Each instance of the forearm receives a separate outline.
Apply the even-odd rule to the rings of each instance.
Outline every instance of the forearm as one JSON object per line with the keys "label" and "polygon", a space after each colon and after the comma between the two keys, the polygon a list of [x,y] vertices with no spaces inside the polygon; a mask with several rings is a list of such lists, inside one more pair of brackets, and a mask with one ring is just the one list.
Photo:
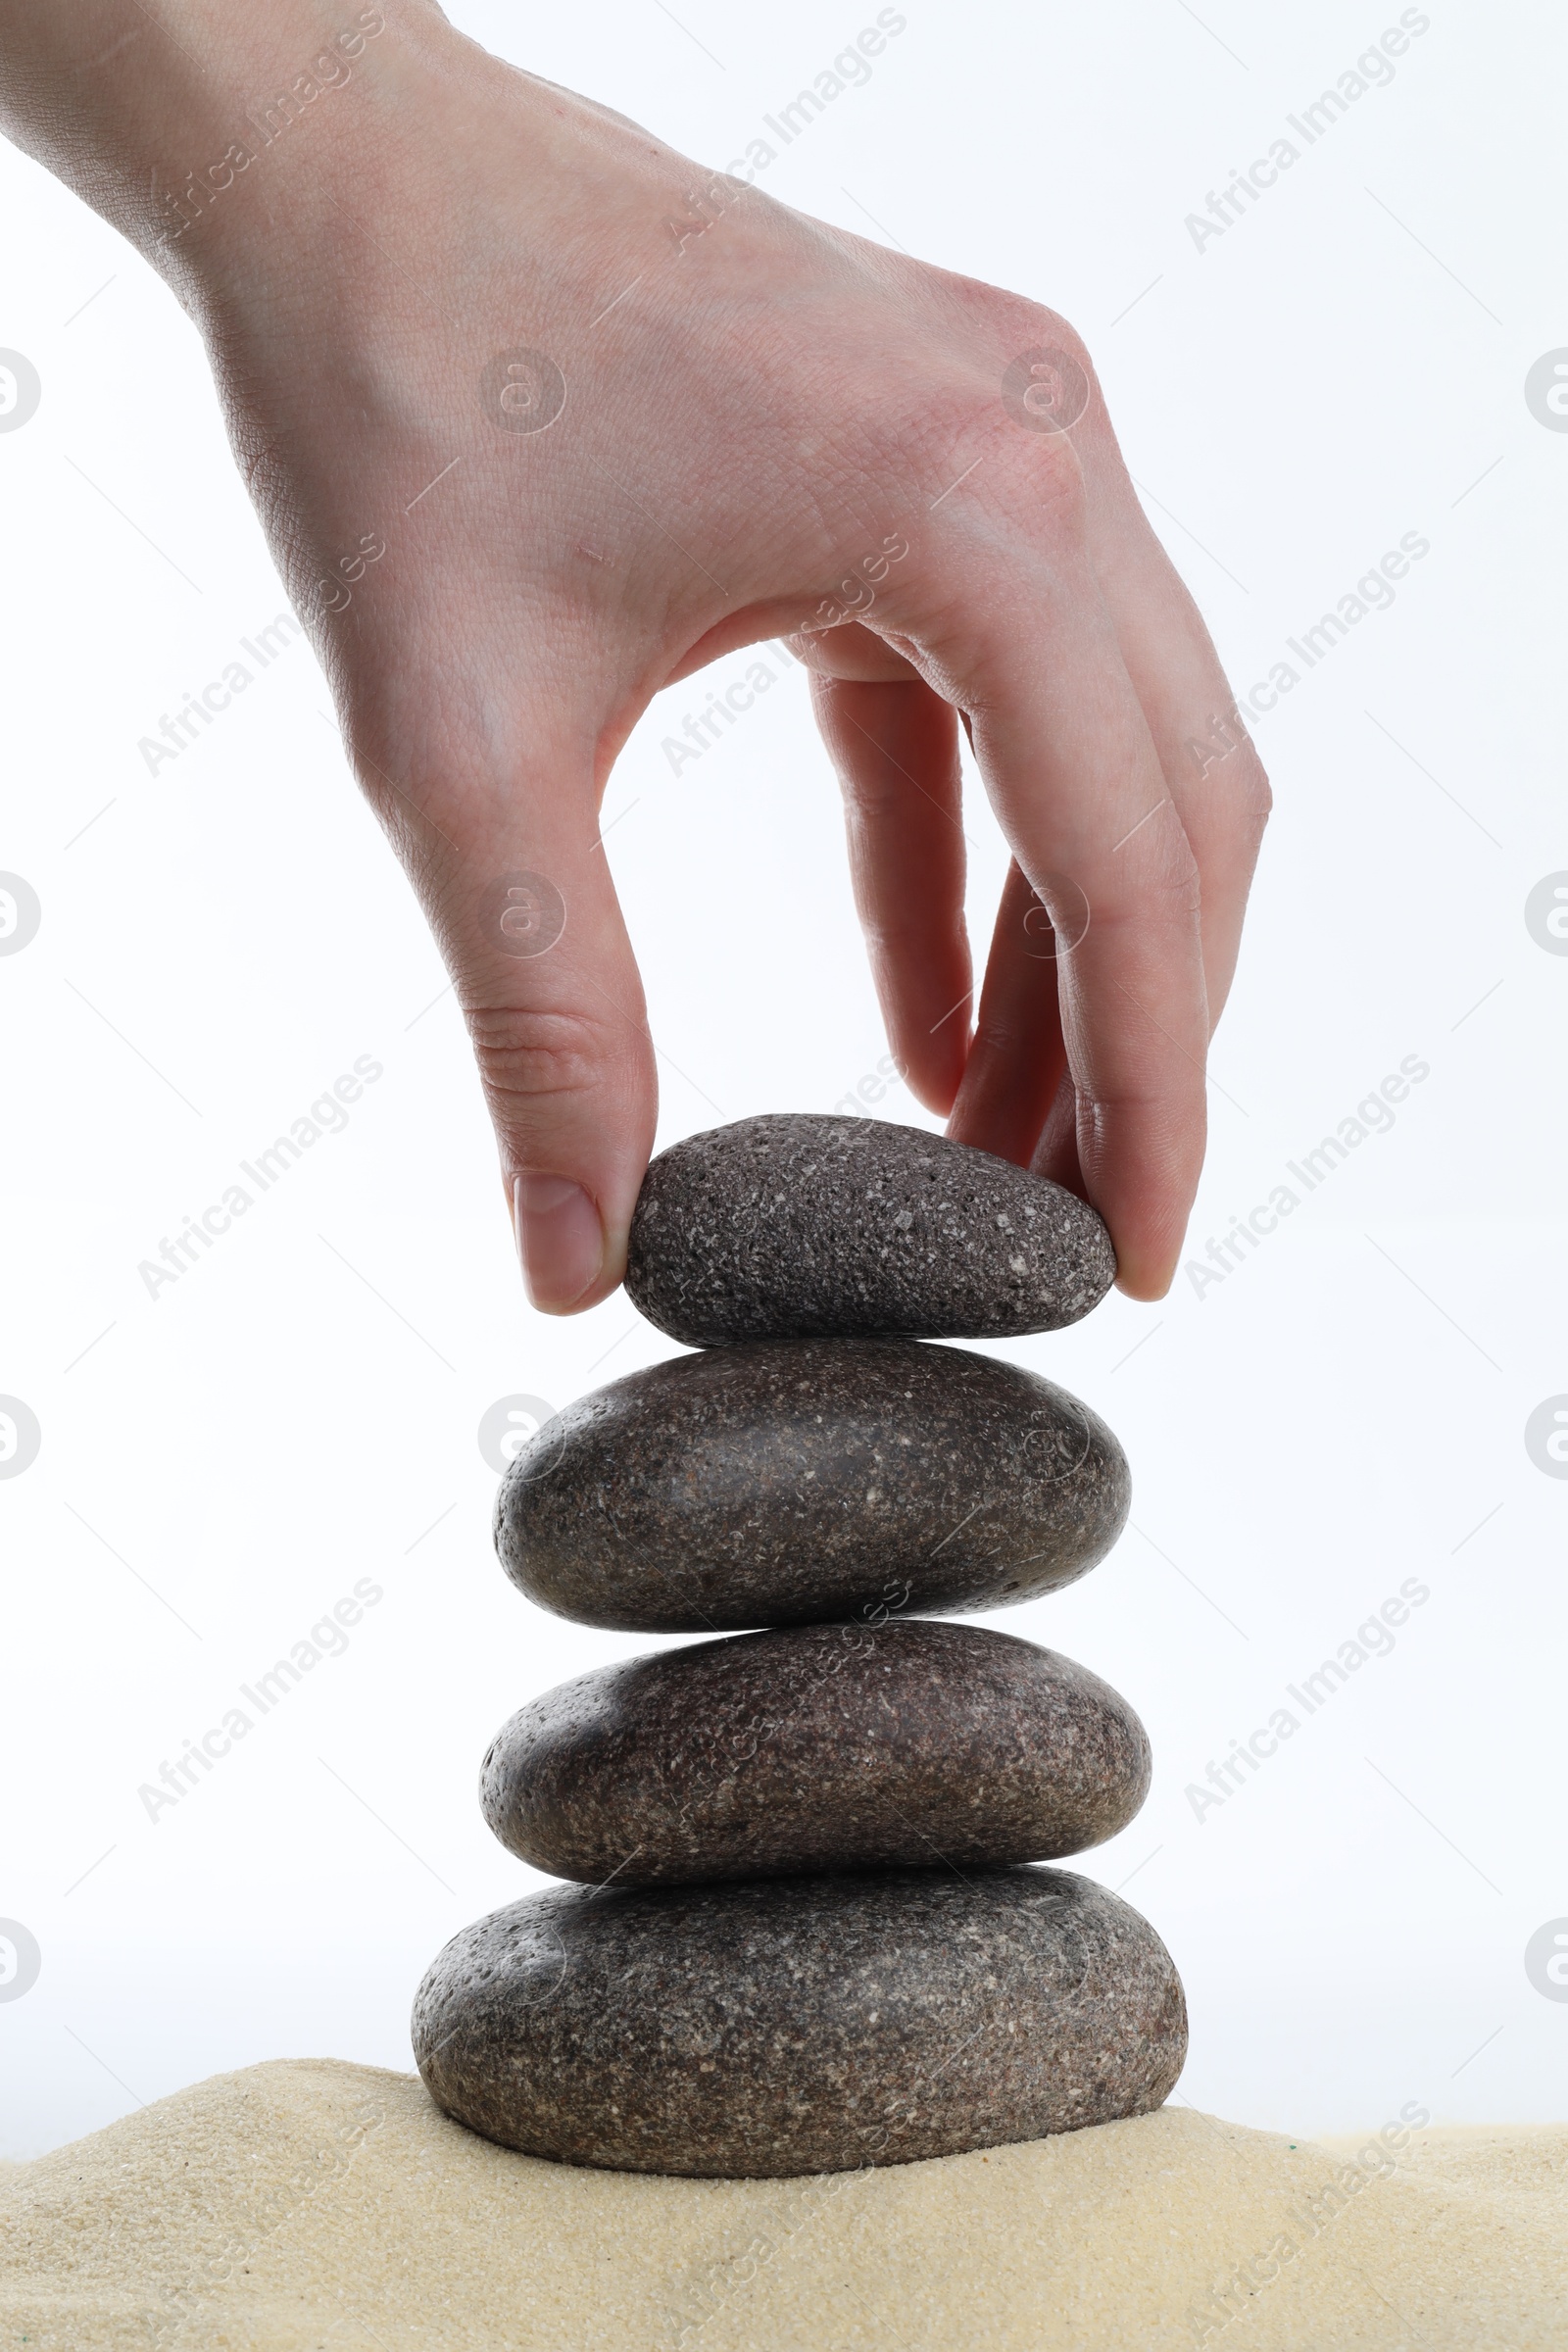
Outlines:
{"label": "forearm", "polygon": [[368,0],[0,0],[0,131],[37,159],[131,240],[191,307],[231,250],[264,241],[272,224],[286,219],[293,238],[313,224],[312,210],[337,160],[397,138],[396,109],[456,37],[431,0],[397,0],[393,10]]}

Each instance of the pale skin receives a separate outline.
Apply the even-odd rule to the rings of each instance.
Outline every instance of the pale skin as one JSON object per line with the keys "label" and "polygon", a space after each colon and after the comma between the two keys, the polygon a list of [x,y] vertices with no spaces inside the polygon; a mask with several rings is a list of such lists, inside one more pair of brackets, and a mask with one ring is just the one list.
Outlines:
{"label": "pale skin", "polygon": [[[577,1312],[613,1290],[656,1122],[656,1064],[640,981],[599,833],[598,809],[617,751],[658,690],[753,642],[783,637],[810,669],[817,720],[844,792],[853,881],[892,1048],[915,1096],[953,1134],[1081,1190],[1109,1223],[1125,1293],[1157,1298],[1170,1283],[1204,1152],[1204,1056],[1231,981],[1269,793],[1253,749],[1233,720],[1221,757],[1194,756],[1234,702],[1200,615],[1141,514],[1085,347],[1062,318],[1024,298],[891,254],[694,164],[616,114],[495,61],[425,1],[0,0],[0,128],[74,188],[149,257],[205,334],[234,449],[282,574],[331,681],[353,765],[413,881],[453,976],[476,1054],[530,1297],[547,1311]],[[959,807],[959,724],[1013,856],[974,1020]],[[566,395],[540,431],[506,429],[488,369],[518,349],[548,356]],[[517,872],[546,877],[566,919],[545,953],[511,954],[496,922],[497,889]],[[317,93],[266,136],[251,110],[303,75]],[[1008,368],[1051,351],[1025,420],[1002,397]],[[524,368],[512,406],[550,398],[549,381]]]}

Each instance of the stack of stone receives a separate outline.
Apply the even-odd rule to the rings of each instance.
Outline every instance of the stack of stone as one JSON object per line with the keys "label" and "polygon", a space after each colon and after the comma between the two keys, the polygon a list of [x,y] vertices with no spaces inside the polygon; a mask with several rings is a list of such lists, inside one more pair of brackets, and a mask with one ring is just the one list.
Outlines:
{"label": "stack of stone", "polygon": [[575,1886],[531,1895],[461,1932],[432,1964],[415,2003],[415,2052],[431,2094],[452,2117],[507,2146],[578,2164],[701,2176],[778,2176],[926,2158],[1044,2135],[1152,2109],[1169,2093],[1186,2054],[1185,2001],[1170,1955],[1141,1916],[1092,1881],[1039,1865],[1097,1844],[1128,1824],[1148,1790],[1150,1744],[1128,1703],[1085,1668],[1027,1641],[945,1618],[1030,1599],[1077,1578],[1105,1555],[1126,1522],[1128,1469],[1115,1438],[1092,1411],[1043,1377],[930,1339],[1025,1335],[1075,1322],[1102,1298],[1115,1272],[1105,1228],[1077,1198],[988,1154],[882,1122],[783,1115],[751,1120],[680,1143],[651,1166],[634,1217],[627,1290],[654,1324],[698,1350],[610,1384],[546,1424],[514,1462],[497,1501],[497,1545],[508,1574],[538,1604],[596,1627],[713,1637],[583,1675],[526,1705],[495,1738],[481,1771],[485,1818],[512,1852]]}

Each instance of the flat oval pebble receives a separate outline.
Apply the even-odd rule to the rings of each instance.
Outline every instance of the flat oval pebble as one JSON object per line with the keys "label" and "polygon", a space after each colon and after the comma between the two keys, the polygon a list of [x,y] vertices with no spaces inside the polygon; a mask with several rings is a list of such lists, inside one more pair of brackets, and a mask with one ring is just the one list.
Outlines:
{"label": "flat oval pebble", "polygon": [[758,1881],[620,1892],[551,1888],[463,1929],[434,1961],[414,2002],[413,2040],[420,2075],[441,2109],[483,2136],[527,2153],[581,2165],[707,2177],[777,2177],[926,2159],[1049,2135],[1155,2109],[1181,2074],[1188,2031],[1180,1979],[1159,1937],[1135,1911],[1095,1883],[1054,1869],[1024,1868],[956,1876],[938,1870]]}
{"label": "flat oval pebble", "polygon": [[536,1603],[581,1622],[635,1631],[718,1632],[842,1616],[991,1608],[1022,1601],[1064,1585],[1094,1567],[1120,1535],[1131,1502],[1128,1467],[1118,1443],[1100,1417],[1057,1386],[1022,1368],[961,1349],[898,1340],[757,1343],[676,1358],[614,1382],[564,1408],[518,1451],[496,1497],[496,1548],[511,1579]]}
{"label": "flat oval pebble", "polygon": [[511,1850],[542,1872],[591,1885],[632,1886],[940,1863],[963,1869],[1057,1858],[1104,1841],[1131,1821],[1148,1791],[1151,1764],[1148,1735],[1127,1701],[1087,1669],[1019,1638],[976,1626],[892,1619],[878,1628],[813,1625],[706,1642],[592,1671],[544,1693],[515,1714],[492,1742],[481,1771],[481,1805],[490,1828]]}
{"label": "flat oval pebble", "polygon": [[660,1328],[690,1346],[710,1346],[758,1338],[846,1335],[1003,1337],[1049,1331],[1076,1322],[1099,1302],[1113,1282],[1117,1263],[1107,1231],[1095,1211],[1068,1191],[984,1152],[895,1123],[831,1115],[784,1114],[753,1118],[685,1139],[657,1157],[648,1169],[632,1220],[625,1287],[637,1308]]}

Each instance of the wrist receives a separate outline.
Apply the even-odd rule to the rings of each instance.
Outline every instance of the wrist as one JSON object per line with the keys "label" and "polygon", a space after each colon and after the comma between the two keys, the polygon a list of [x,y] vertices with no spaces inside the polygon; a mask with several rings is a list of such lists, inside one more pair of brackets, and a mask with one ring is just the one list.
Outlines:
{"label": "wrist", "polygon": [[193,32],[201,45],[190,51],[177,120],[156,122],[165,139],[163,156],[141,181],[132,234],[158,268],[186,295],[225,273],[230,257],[272,227],[279,213],[292,214],[319,169],[319,149],[340,143],[359,129],[378,63],[373,44],[387,45],[388,20],[381,7],[351,0],[289,0],[239,25],[219,23],[209,0],[180,0],[181,46]]}
{"label": "wrist", "polygon": [[[157,16],[134,0],[0,0],[0,128],[40,160],[131,240],[198,313],[235,278],[256,272],[269,244],[278,247],[279,270],[313,229],[330,236],[329,197],[333,182],[407,136],[407,122],[419,119],[420,88],[450,69],[459,51],[477,61],[484,55],[456,34],[432,0],[266,0],[266,6],[235,7],[232,0],[157,0]],[[398,110],[412,91],[416,111]]]}

